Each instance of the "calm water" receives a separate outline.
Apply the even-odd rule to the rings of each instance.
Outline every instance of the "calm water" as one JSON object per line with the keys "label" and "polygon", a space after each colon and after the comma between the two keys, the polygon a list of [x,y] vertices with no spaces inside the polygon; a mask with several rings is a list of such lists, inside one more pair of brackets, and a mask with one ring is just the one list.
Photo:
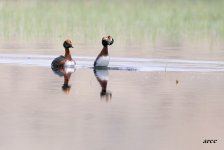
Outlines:
{"label": "calm water", "polygon": [[[49,64],[51,60],[57,53],[52,53],[47,50],[46,55],[34,52],[35,50],[14,53],[6,54],[8,51],[2,48],[0,58],[0,92],[0,134],[0,149],[7,150],[48,150],[52,149],[57,150],[73,149],[84,150],[134,150],[139,149],[143,150],[156,149],[161,150],[198,149],[223,149],[224,143],[224,123],[223,119],[224,115],[224,97],[223,93],[224,85],[224,80],[223,63],[219,58],[223,57],[217,54],[217,59],[209,60],[193,60],[185,59],[184,54],[182,59],[174,59],[168,54],[166,59],[158,58],[160,59],[133,59],[121,58],[123,55],[118,55],[112,59],[112,70],[94,72],[90,67],[94,57],[84,57],[76,56],[79,66],[74,73],[64,76],[68,78],[70,87],[63,87],[64,81],[64,77],[60,77],[52,71]],[[215,144],[203,144],[203,139],[216,139],[219,141]],[[130,71],[130,66],[136,68]],[[101,92],[106,87],[107,92]],[[144,70],[137,70],[142,67]],[[107,82],[103,81],[108,78]]]}

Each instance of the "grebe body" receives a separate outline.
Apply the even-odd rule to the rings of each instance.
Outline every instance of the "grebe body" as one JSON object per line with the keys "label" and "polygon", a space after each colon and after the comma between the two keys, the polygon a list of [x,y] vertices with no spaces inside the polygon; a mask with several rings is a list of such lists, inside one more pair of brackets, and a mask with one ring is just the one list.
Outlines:
{"label": "grebe body", "polygon": [[110,60],[109,54],[108,51],[108,46],[113,44],[114,40],[111,36],[107,36],[102,38],[102,42],[103,48],[97,57],[94,62],[94,67],[108,67]]}
{"label": "grebe body", "polygon": [[74,68],[76,63],[75,62],[72,58],[71,56],[70,49],[68,48],[73,48],[72,44],[70,40],[65,40],[67,41],[64,41],[63,45],[65,49],[65,54],[64,56],[62,55],[58,57],[57,57],[53,60],[51,64],[51,68],[55,70],[61,68],[66,68],[71,67],[69,68]]}
{"label": "grebe body", "polygon": [[110,58],[107,54],[107,56],[100,56],[97,60],[96,62],[95,60],[94,66],[97,67],[107,67],[109,64]]}

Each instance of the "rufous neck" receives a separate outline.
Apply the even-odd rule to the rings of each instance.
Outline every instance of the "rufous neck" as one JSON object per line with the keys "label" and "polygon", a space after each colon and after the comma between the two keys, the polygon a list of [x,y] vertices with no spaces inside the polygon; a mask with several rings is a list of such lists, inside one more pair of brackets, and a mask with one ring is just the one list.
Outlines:
{"label": "rufous neck", "polygon": [[105,55],[108,55],[108,47],[106,46],[104,46],[102,50]]}
{"label": "rufous neck", "polygon": [[66,48],[65,51],[65,58],[69,60],[72,60],[69,48]]}

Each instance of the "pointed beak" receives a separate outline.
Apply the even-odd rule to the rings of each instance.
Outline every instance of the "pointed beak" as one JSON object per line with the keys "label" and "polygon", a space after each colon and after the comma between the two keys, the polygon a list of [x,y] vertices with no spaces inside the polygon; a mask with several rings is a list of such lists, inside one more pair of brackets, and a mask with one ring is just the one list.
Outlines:
{"label": "pointed beak", "polygon": [[114,39],[112,37],[112,40],[109,45],[112,45],[114,43]]}
{"label": "pointed beak", "polygon": [[74,48],[72,44],[71,47],[72,48]]}

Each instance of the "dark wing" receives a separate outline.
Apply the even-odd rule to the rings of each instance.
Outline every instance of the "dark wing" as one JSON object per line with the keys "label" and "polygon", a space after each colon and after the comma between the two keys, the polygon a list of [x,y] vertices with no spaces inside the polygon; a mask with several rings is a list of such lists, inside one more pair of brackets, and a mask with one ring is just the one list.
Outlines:
{"label": "dark wing", "polygon": [[56,69],[60,67],[61,67],[62,63],[61,62],[65,60],[65,57],[61,55],[62,56],[60,56],[56,58],[52,61],[51,66],[52,69]]}
{"label": "dark wing", "polygon": [[96,66],[97,62],[97,61],[99,57],[97,57],[94,62],[94,68]]}

